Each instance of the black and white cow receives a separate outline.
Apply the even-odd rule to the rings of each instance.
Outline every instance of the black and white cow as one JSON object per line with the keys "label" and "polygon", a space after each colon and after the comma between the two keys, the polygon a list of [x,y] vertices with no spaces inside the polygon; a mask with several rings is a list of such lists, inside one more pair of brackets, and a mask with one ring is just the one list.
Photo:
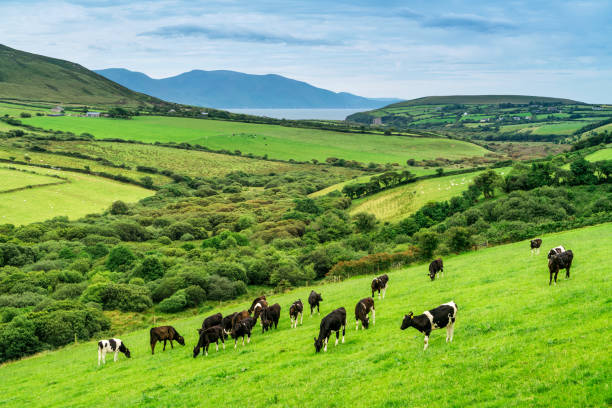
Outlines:
{"label": "black and white cow", "polygon": [[289,309],[289,313],[291,321],[291,328],[297,328],[298,323],[298,319],[300,319],[300,324],[303,324],[303,305],[301,299],[299,299],[293,303],[290,307]]}
{"label": "black and white cow", "polygon": [[434,281],[437,273],[443,274],[442,273],[444,272],[443,267],[443,262],[441,258],[438,258],[430,263],[429,268],[429,272],[428,274],[432,281]]}
{"label": "black and white cow", "polygon": [[257,298],[253,301],[251,306],[248,310],[249,314],[252,314],[256,322],[259,317],[263,309],[264,308],[268,306],[267,300],[265,295],[264,295]]}
{"label": "black and white cow", "polygon": [[341,307],[331,312],[321,320],[319,336],[314,338],[315,351],[318,353],[323,347],[325,352],[327,351],[327,344],[332,331],[336,331],[336,338],[335,347],[338,343],[340,330],[342,330],[342,343],[346,342],[345,341],[346,317],[346,311],[344,307]]}
{"label": "black and white cow", "polygon": [[[379,297],[379,299],[384,299],[386,292],[387,286],[389,279],[387,274],[385,274],[378,277],[374,278],[371,284],[372,294],[372,298],[373,298],[376,291],[378,291]],[[381,295],[381,290],[382,292],[382,298]]]}
{"label": "black and white cow", "polygon": [[231,336],[235,341],[235,350],[237,346],[238,337],[242,337],[242,345],[245,345],[244,341],[244,337],[247,336],[247,343],[250,343],[251,331],[251,323],[245,319],[237,321],[232,329]]}
{"label": "black and white cow", "polygon": [[281,306],[277,303],[269,307],[263,308],[261,315],[262,329],[262,333],[270,329],[274,326],[275,330],[277,328],[280,317],[281,311]]}
{"label": "black and white cow", "polygon": [[551,249],[548,254],[548,259],[551,259],[551,257],[557,254],[561,254],[561,253],[565,252],[565,248],[562,246],[558,246],[556,247]]}
{"label": "black and white cow", "polygon": [[218,341],[221,340],[224,351],[225,347],[224,341],[227,336],[221,326],[217,324],[217,326],[210,327],[205,329],[199,329],[199,339],[197,344],[193,350],[193,357],[196,358],[200,351],[200,349],[204,349],[204,355],[207,356],[208,354],[209,345],[215,341],[217,353],[219,349],[218,345]]}
{"label": "black and white cow", "polygon": [[105,363],[105,359],[106,353],[110,352],[114,352],[114,361],[117,362],[117,356],[118,352],[124,353],[127,358],[131,357],[130,351],[120,339],[114,338],[106,340],[100,340],[98,343],[98,366],[100,366],[100,362]]}
{"label": "black and white cow", "polygon": [[530,241],[531,254],[539,254],[540,252],[540,248],[542,243],[542,239],[538,238],[537,238]]}
{"label": "black and white cow", "polygon": [[355,310],[356,326],[356,330],[360,329],[359,328],[359,323],[362,322],[362,328],[368,329],[369,325],[369,316],[370,310],[372,313],[373,323],[375,326],[375,314],[374,301],[372,297],[368,297],[361,300],[356,304]]}
{"label": "black and white cow", "polygon": [[405,315],[401,326],[401,330],[404,330],[409,327],[414,327],[425,335],[424,342],[424,352],[428,347],[428,341],[430,333],[434,330],[446,327],[447,333],[446,342],[452,342],[457,310],[457,305],[452,301],[445,304],[441,305],[434,309],[427,311],[420,315],[416,316],[411,312],[407,315]]}
{"label": "black and white cow", "polygon": [[221,313],[218,313],[205,318],[202,324],[202,329],[207,329],[214,326],[218,326],[222,325],[223,317]]}
{"label": "black and white cow", "polygon": [[554,281],[556,286],[559,269],[566,269],[566,278],[570,278],[570,270],[573,259],[573,254],[572,250],[568,250],[561,253],[555,254],[550,257],[548,263],[550,277],[549,280],[549,285],[550,287],[554,274]]}
{"label": "black and white cow", "polygon": [[320,315],[319,305],[322,300],[323,302],[323,300],[320,293],[316,293],[313,289],[308,298],[309,305],[310,305],[311,312],[311,316],[312,318],[314,308],[316,307],[318,314]]}

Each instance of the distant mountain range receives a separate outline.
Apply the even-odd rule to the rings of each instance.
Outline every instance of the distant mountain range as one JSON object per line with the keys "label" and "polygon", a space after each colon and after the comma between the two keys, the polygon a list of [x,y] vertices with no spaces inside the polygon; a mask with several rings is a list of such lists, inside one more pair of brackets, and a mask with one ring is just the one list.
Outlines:
{"label": "distant mountain range", "polygon": [[112,68],[94,71],[101,75],[130,89],[160,98],[167,101],[185,104],[218,108],[337,108],[375,109],[402,100],[391,98],[367,98],[343,92],[337,93],[313,86],[307,83],[272,74],[264,75],[255,75],[225,70],[206,71],[200,70],[189,71],[176,76],[160,79],[154,79],[142,73],[120,68]]}

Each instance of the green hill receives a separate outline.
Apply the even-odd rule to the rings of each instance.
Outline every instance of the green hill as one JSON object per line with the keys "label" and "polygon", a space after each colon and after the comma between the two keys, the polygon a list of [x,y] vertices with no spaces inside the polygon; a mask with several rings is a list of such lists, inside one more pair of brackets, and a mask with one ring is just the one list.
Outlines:
{"label": "green hill", "polygon": [[76,63],[16,50],[0,44],[0,96],[4,99],[11,99],[69,104],[108,105],[131,105],[164,103],[161,100],[132,91],[93,72]]}
{"label": "green hill", "polygon": [[386,106],[385,108],[396,107],[424,105],[462,104],[495,104],[510,103],[515,104],[544,103],[579,104],[583,103],[577,101],[561,98],[535,96],[521,95],[452,95],[448,96],[429,96],[400,102]]}
{"label": "green hill", "polygon": [[[0,405],[37,407],[146,406],[193,406],[270,407],[274,406],[377,407],[519,406],[542,407],[607,406],[612,400],[609,384],[612,377],[611,328],[609,319],[612,282],[608,277],[612,271],[605,258],[612,239],[612,223],[543,236],[544,248],[562,244],[576,253],[569,281],[561,272],[557,286],[548,286],[546,251],[531,257],[527,241],[490,248],[444,259],[447,276],[430,282],[425,263],[389,273],[390,281],[385,300],[376,302],[376,324],[368,330],[355,331],[354,307],[358,300],[370,295],[371,275],[315,288],[322,293],[321,316],[305,316],[303,326],[289,329],[288,307],[297,297],[305,302],[311,288],[301,288],[285,294],[268,294],[268,300],[282,306],[279,328],[263,335],[257,325],[250,344],[235,350],[230,339],[225,350],[216,351],[213,344],[208,357],[192,358],[192,351],[203,317],[217,312],[226,313],[247,308],[251,301],[223,305],[201,315],[160,323],[173,325],[186,338],[186,347],[157,347],[155,355],[151,355],[148,329],[120,335],[132,352],[131,360],[121,355],[116,363],[110,354],[104,367],[97,368],[96,341],[81,343],[0,366],[3,390],[0,394]],[[423,335],[413,329],[399,330],[403,315],[413,310],[416,314],[451,300],[457,303],[458,311],[453,343],[445,344],[445,329],[432,332],[429,349],[423,353]],[[328,353],[315,354],[313,344],[322,316],[343,305],[347,311],[346,342],[335,347],[331,338]]]}

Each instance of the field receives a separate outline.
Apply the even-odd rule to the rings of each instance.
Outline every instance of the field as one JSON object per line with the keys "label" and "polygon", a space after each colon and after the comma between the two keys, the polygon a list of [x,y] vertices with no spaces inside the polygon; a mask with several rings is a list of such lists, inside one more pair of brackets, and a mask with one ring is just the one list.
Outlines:
{"label": "field", "polygon": [[585,157],[585,159],[592,162],[604,160],[612,160],[612,147],[607,147],[607,148],[599,150]]}
{"label": "field", "polygon": [[347,133],[259,124],[210,120],[162,117],[135,117],[131,120],[118,120],[103,118],[95,118],[63,117],[34,117],[22,120],[25,123],[47,129],[59,129],[77,134],[89,133],[99,138],[117,138],[147,142],[169,142],[198,144],[214,149],[239,150],[243,153],[250,153],[277,159],[307,161],[313,159],[323,161],[329,157],[334,157],[365,162],[385,163],[390,162],[405,163],[409,157],[417,160],[432,159],[442,156],[449,159],[478,156],[483,156],[488,150],[470,143],[447,139]]}
{"label": "field", "polygon": [[[463,191],[467,190],[469,184],[480,172],[464,174],[424,180],[383,191],[376,194],[353,201],[350,211],[352,215],[362,212],[374,214],[379,221],[398,221],[410,215],[428,202],[443,201],[458,195]],[[502,176],[509,168],[495,169]]]}
{"label": "field", "polygon": [[63,180],[56,178],[43,175],[23,172],[11,169],[7,167],[0,165],[0,194],[8,190],[23,188],[30,186],[32,187],[46,184],[63,182]]}
{"label": "field", "polygon": [[[122,354],[114,364],[109,353],[106,366],[97,368],[96,341],[70,346],[0,366],[3,387],[0,406],[85,406],[195,406],[268,407],[277,406],[376,407],[519,406],[542,407],[602,407],[611,403],[612,355],[610,313],[612,286],[610,265],[601,262],[612,242],[612,224],[543,236],[544,249],[561,244],[573,250],[576,256],[569,281],[561,273],[557,286],[549,286],[545,250],[538,256],[530,256],[527,241],[445,258],[447,276],[432,282],[425,276],[427,267],[423,264],[390,273],[389,289],[383,301],[376,299],[376,325],[356,333],[353,309],[358,300],[369,295],[370,276],[315,288],[323,294],[321,317],[340,305],[346,307],[348,324],[345,344],[334,346],[331,338],[328,353],[314,354],[313,337],[317,335],[320,317],[304,316],[304,325],[290,330],[287,307],[298,297],[305,301],[310,288],[303,288],[284,295],[269,295],[268,299],[281,304],[282,314],[279,329],[262,335],[257,328],[250,344],[235,351],[229,341],[227,350],[193,359],[191,353],[203,315],[169,322],[186,338],[187,346],[160,351],[152,357],[148,343],[148,329],[121,335],[133,354],[129,361]],[[423,352],[423,335],[412,329],[400,331],[402,316],[412,310],[417,314],[452,299],[459,305],[453,343],[445,344],[445,330],[433,331],[428,351]],[[248,307],[247,301],[208,312],[226,313]]]}
{"label": "field", "polygon": [[[68,216],[71,221],[91,213],[101,212],[109,207],[111,203],[117,200],[122,200],[126,202],[133,202],[153,194],[151,191],[139,187],[85,174],[66,172],[29,166],[11,165],[13,167],[21,169],[32,170],[49,180],[62,181],[56,178],[45,177],[46,174],[53,174],[68,178],[69,182],[58,185],[43,186],[2,194],[0,202],[0,224],[9,223],[17,225],[46,220],[58,216]],[[19,178],[23,179],[22,183],[28,184],[30,174],[14,171],[14,183],[19,183]]]}

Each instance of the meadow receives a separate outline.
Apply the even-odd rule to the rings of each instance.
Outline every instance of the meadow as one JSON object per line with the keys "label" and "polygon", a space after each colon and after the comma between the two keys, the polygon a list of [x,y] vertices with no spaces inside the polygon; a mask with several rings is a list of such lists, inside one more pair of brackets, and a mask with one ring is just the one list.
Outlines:
{"label": "meadow", "polygon": [[131,120],[119,120],[104,118],[65,117],[34,117],[22,120],[24,123],[48,129],[59,129],[77,134],[89,133],[100,139],[109,138],[117,138],[147,142],[183,142],[202,145],[215,150],[224,149],[284,160],[308,161],[314,159],[322,161],[330,157],[334,157],[363,162],[385,163],[392,162],[404,164],[409,157],[416,160],[433,159],[443,156],[449,159],[457,159],[466,157],[483,156],[488,150],[474,144],[450,139],[348,133],[260,124],[198,119],[147,116],[135,117]]}
{"label": "meadow", "polygon": [[[42,177],[52,174],[67,178],[69,182],[64,184],[44,186],[2,194],[2,200],[0,200],[0,224],[8,223],[16,225],[22,225],[52,218],[56,216],[67,216],[71,221],[92,213],[98,213],[104,211],[116,200],[122,200],[126,202],[134,202],[153,194],[152,191],[136,186],[85,174],[19,165],[11,165],[11,167],[28,170],[32,170]],[[28,183],[30,174],[14,171],[13,183],[19,183],[20,178],[23,183]],[[59,182],[58,178],[44,177]]]}
{"label": "meadow", "polygon": [[28,187],[28,186],[33,187],[46,184],[63,182],[63,180],[45,175],[23,172],[0,165],[0,193],[10,190]]}
{"label": "meadow", "polygon": [[607,147],[607,148],[599,150],[591,154],[586,156],[585,159],[592,162],[604,160],[612,160],[612,147]]}
{"label": "meadow", "polygon": [[[363,212],[374,214],[379,221],[398,221],[410,215],[429,202],[444,201],[460,194],[467,189],[469,185],[476,176],[483,172],[470,173],[423,180],[390,189],[362,198],[353,201],[350,210],[351,215]],[[508,172],[509,168],[494,169],[501,175]]]}
{"label": "meadow", "polygon": [[[226,313],[247,308],[251,301],[220,305],[204,314],[163,323],[172,324],[184,336],[188,345],[162,350],[159,344],[153,357],[150,352],[148,329],[120,335],[133,354],[130,360],[121,355],[115,364],[109,354],[105,366],[97,368],[96,341],[81,343],[0,366],[2,381],[1,406],[83,406],[190,406],[273,407],[277,406],[376,407],[455,407],[468,406],[491,407],[521,406],[540,407],[593,407],[611,404],[612,356],[610,310],[612,287],[610,265],[602,261],[612,241],[612,223],[543,236],[542,254],[532,257],[527,241],[444,258],[447,276],[429,281],[426,263],[391,272],[386,299],[376,300],[376,323],[367,330],[355,331],[354,306],[359,299],[370,296],[371,275],[315,287],[323,296],[321,316],[304,316],[304,324],[296,329],[289,329],[288,306],[299,297],[305,302],[311,288],[305,287],[280,295],[268,294],[268,300],[282,305],[279,329],[262,335],[257,325],[251,343],[234,351],[231,340],[226,349],[193,359],[192,352],[203,317],[216,312]],[[432,332],[428,351],[423,352],[423,335],[414,329],[399,330],[403,316],[411,310],[417,314],[451,300],[459,305],[453,343],[446,344],[444,329]],[[313,344],[321,317],[342,305],[347,311],[346,343],[334,347],[332,339],[327,353],[315,354]],[[557,286],[548,286],[546,249],[560,244],[576,253],[570,280],[561,272]]]}

